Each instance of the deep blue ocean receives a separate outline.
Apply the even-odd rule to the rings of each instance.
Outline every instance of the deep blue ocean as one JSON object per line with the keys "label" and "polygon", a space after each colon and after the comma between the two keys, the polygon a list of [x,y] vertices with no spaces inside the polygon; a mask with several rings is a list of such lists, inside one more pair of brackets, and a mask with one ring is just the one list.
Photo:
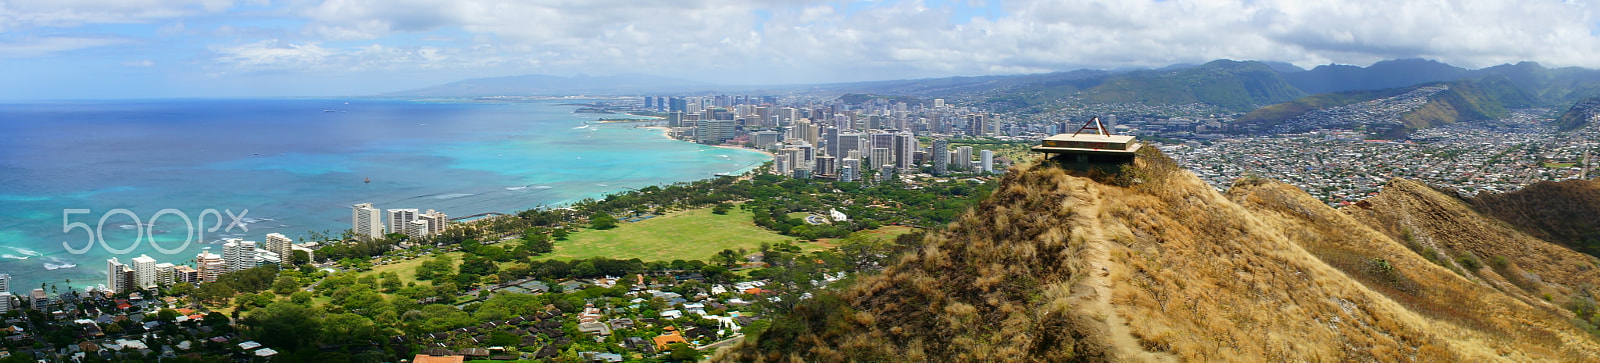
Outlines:
{"label": "deep blue ocean", "polygon": [[[310,231],[340,232],[350,227],[350,205],[368,201],[383,209],[400,208],[435,209],[456,217],[488,212],[512,212],[540,206],[552,206],[633,188],[707,178],[716,173],[741,172],[769,159],[759,152],[709,147],[665,138],[661,130],[638,128],[633,124],[598,124],[593,114],[573,114],[575,107],[558,104],[579,101],[501,102],[447,102],[352,99],[287,100],[195,100],[101,101],[0,104],[0,272],[13,276],[12,291],[26,291],[45,283],[82,288],[104,283],[107,258],[115,256],[124,261],[145,253],[162,262],[183,264],[207,245],[220,254],[220,238],[262,241],[269,232],[298,238]],[[150,219],[166,208],[188,215],[197,230],[231,222],[241,212],[248,231],[235,227],[188,238],[189,227],[176,212]],[[85,228],[62,229],[80,222],[103,235],[84,253],[71,252],[91,244]],[[198,220],[207,208],[218,212]],[[64,216],[68,209],[90,210]],[[133,244],[144,230],[150,234]],[[107,214],[119,208],[132,212]]]}

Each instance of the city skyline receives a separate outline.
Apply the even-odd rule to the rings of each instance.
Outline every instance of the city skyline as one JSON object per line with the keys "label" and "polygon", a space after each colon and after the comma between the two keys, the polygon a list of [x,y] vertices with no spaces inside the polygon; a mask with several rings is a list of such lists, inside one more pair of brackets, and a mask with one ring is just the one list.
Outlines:
{"label": "city skyline", "polygon": [[1550,66],[1600,67],[1600,61],[1586,56],[1600,50],[1594,3],[1583,1],[1450,1],[1405,3],[1225,2],[1208,1],[1048,2],[1020,1],[904,1],[858,2],[798,1],[738,3],[684,2],[621,5],[590,2],[523,3],[483,1],[412,1],[401,4],[351,0],[301,1],[152,0],[138,3],[87,0],[68,3],[37,1],[10,2],[0,15],[0,79],[11,85],[0,99],[68,99],[197,97],[356,96],[424,87],[471,78],[539,74],[564,76],[630,74],[669,76],[722,85],[785,84],[1053,72],[1077,69],[1151,68],[1226,59],[1284,62],[1306,67],[1331,63],[1365,65],[1384,59],[1424,58],[1470,68],[1532,60]]}

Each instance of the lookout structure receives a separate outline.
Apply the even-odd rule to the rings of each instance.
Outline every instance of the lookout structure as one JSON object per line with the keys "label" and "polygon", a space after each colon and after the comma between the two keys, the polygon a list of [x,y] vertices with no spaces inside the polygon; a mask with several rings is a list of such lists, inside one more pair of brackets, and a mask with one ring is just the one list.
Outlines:
{"label": "lookout structure", "polygon": [[1122,163],[1132,161],[1142,144],[1134,141],[1135,137],[1127,135],[1113,135],[1100,121],[1098,117],[1093,117],[1073,134],[1059,134],[1043,139],[1041,145],[1033,147],[1032,151],[1046,154],[1046,158],[1053,158],[1059,161],[1068,161],[1068,157],[1079,163],[1100,162]]}

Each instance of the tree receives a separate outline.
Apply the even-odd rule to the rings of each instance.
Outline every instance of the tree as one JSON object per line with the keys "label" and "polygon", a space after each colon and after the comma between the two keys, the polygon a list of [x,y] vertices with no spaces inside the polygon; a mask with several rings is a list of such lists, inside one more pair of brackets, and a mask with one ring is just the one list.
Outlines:
{"label": "tree", "polygon": [[322,322],[315,310],[302,305],[285,302],[276,302],[259,309],[252,310],[245,318],[241,324],[249,336],[267,346],[281,347],[286,351],[293,351],[313,344],[320,335]]}
{"label": "tree", "polygon": [[313,296],[310,292],[304,291],[296,291],[290,295],[290,300],[292,303],[304,305],[309,303],[313,300]]}
{"label": "tree", "polygon": [[701,352],[683,343],[674,343],[669,346],[670,354],[667,359],[683,362],[698,362],[702,356]]}
{"label": "tree", "polygon": [[722,215],[726,215],[732,207],[730,203],[719,203],[712,208],[712,214]]}
{"label": "tree", "polygon": [[230,299],[235,295],[236,291],[231,287],[225,284],[216,282],[202,284],[200,288],[195,292],[194,296],[206,304],[217,305],[227,305]]}
{"label": "tree", "polygon": [[287,295],[292,293],[299,289],[301,285],[298,280],[290,276],[279,276],[273,284],[272,287],[273,292],[280,295]]}
{"label": "tree", "polygon": [[590,217],[591,224],[591,228],[599,230],[608,230],[617,227],[619,221],[614,217],[607,213],[602,212],[598,212]]}
{"label": "tree", "polygon": [[373,340],[376,328],[371,320],[364,316],[350,313],[332,314],[323,319],[322,342],[337,344],[364,343]]}
{"label": "tree", "polygon": [[402,287],[402,283],[397,273],[391,272],[386,272],[382,274],[382,288],[387,292],[393,292]]}

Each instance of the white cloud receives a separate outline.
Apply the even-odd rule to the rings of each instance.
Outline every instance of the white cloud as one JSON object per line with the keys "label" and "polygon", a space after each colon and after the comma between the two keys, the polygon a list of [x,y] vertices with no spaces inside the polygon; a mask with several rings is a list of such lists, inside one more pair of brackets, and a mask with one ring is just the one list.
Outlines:
{"label": "white cloud", "polygon": [[269,0],[248,0],[244,1],[224,0],[5,0],[0,2],[0,31],[23,29],[38,27],[66,27],[102,23],[142,23],[191,15],[222,12],[239,4],[264,3]]}
{"label": "white cloud", "polygon": [[69,51],[97,47],[132,43],[130,39],[110,37],[78,36],[48,36],[46,37],[32,37],[20,39],[0,39],[0,58],[15,58],[44,56]]}
{"label": "white cloud", "polygon": [[[1424,57],[1473,68],[1523,60],[1565,65],[1600,67],[1600,45],[1589,3],[1546,0],[1520,1],[1436,0],[1412,1],[1248,0],[1126,0],[1012,1],[999,4],[1005,14],[993,19],[976,15],[958,25],[949,20],[967,16],[915,0],[885,3],[847,4],[813,1],[730,2],[703,0],[660,2],[585,0],[506,2],[475,0],[326,0],[299,10],[309,21],[303,31],[334,40],[381,39],[403,33],[429,33],[443,28],[480,35],[474,46],[508,60],[490,65],[537,64],[544,70],[600,72],[640,69],[656,72],[731,72],[782,69],[879,78],[936,74],[974,74],[1052,71],[1083,67],[1159,66],[1224,58],[1286,61],[1306,66],[1331,62],[1363,64],[1387,58]],[[465,56],[430,62],[469,61]],[[771,15],[765,22],[758,21],[758,12]]]}
{"label": "white cloud", "polygon": [[323,48],[317,42],[305,43],[297,43],[281,42],[275,39],[261,41],[233,46],[219,47],[213,50],[219,55],[214,59],[219,63],[247,70],[303,70],[319,68],[325,65],[325,61],[336,54],[334,50]]}
{"label": "white cloud", "polygon": [[[1056,71],[1080,68],[1154,67],[1224,58],[1285,61],[1305,66],[1330,63],[1367,64],[1384,58],[1422,57],[1473,68],[1531,59],[1548,65],[1600,67],[1600,47],[1593,0],[1038,0],[953,2],[768,0],[756,1],[683,0],[673,1],[584,0],[501,1],[481,0],[290,0],[261,9],[241,6],[265,1],[205,0],[0,0],[0,31],[22,31],[100,23],[161,23],[155,35],[215,44],[205,49],[213,71],[468,70],[477,74],[554,73],[652,73],[725,82],[798,82]],[[38,56],[110,42],[84,37],[46,40],[42,37],[0,42],[0,56]],[[966,11],[958,6],[987,6],[999,9]]]}

